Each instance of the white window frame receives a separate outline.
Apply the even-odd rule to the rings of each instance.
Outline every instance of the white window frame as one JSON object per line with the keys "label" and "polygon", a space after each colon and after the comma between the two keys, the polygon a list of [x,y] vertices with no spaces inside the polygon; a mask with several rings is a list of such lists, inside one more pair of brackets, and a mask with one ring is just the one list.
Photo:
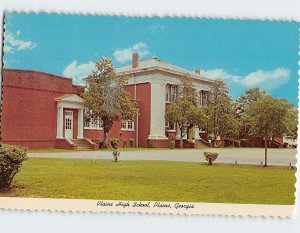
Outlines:
{"label": "white window frame", "polygon": [[166,87],[166,99],[165,100],[166,102],[170,102],[170,85],[167,84]]}
{"label": "white window frame", "polygon": [[103,130],[103,122],[99,119],[95,121],[85,122],[84,123],[84,129],[99,130]]}
{"label": "white window frame", "polygon": [[170,124],[171,126],[172,124],[171,125],[169,121],[166,121],[165,126],[167,132],[176,132],[176,125],[174,122],[173,124],[173,128],[170,128]]}
{"label": "white window frame", "polygon": [[[132,120],[122,120],[121,123],[121,130],[124,131],[134,131],[134,121]],[[129,128],[129,122],[133,123],[132,124],[132,126],[133,127]],[[125,124],[125,128],[123,127]]]}
{"label": "white window frame", "polygon": [[[208,96],[209,92],[204,90],[201,90],[200,93],[200,106],[205,107],[207,106],[208,102]],[[205,95],[205,99],[204,97]],[[205,105],[204,103],[205,101]]]}
{"label": "white window frame", "polygon": [[177,96],[177,86],[175,85],[167,84],[166,87],[166,94],[165,101],[169,103],[170,102],[175,101]]}

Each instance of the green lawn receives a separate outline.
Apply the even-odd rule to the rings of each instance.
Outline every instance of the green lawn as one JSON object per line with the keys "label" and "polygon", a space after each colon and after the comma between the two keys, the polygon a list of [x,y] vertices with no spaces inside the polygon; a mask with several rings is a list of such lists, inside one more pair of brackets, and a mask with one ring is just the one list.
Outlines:
{"label": "green lawn", "polygon": [[146,161],[123,161],[116,163],[109,160],[88,160],[31,158],[25,161],[20,171],[15,178],[14,187],[10,192],[0,193],[0,196],[30,197],[66,198],[89,199],[132,200],[175,201],[196,202],[239,203],[274,204],[294,204],[295,179],[295,170],[289,170],[285,167],[272,167],[264,168],[248,165],[235,165],[217,164],[210,166],[204,164],[192,162]]}

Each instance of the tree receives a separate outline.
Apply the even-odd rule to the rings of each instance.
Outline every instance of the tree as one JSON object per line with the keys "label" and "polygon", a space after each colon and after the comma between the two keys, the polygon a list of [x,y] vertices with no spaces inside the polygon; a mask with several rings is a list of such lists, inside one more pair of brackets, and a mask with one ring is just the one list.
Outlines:
{"label": "tree", "polygon": [[288,121],[287,121],[289,132],[286,133],[286,136],[291,139],[297,139],[298,131],[298,109],[296,109],[295,107],[291,109],[288,114]]}
{"label": "tree", "polygon": [[245,110],[245,114],[247,115],[247,119],[249,120],[250,130],[249,130],[251,135],[255,136],[264,137],[265,157],[265,161],[264,166],[267,167],[267,154],[268,140],[273,136],[281,136],[285,133],[289,133],[293,124],[292,121],[297,121],[297,117],[293,114],[294,110],[294,106],[285,99],[281,99],[275,98],[268,94],[262,94],[256,101],[251,103]]}
{"label": "tree", "polygon": [[208,96],[208,104],[206,109],[208,118],[207,119],[207,129],[209,133],[213,135],[214,147],[215,145],[215,141],[218,136],[234,136],[238,134],[239,128],[239,123],[236,117],[235,118],[234,110],[232,102],[227,85],[221,80],[215,80],[211,86],[210,92]]}
{"label": "tree", "polygon": [[172,102],[167,106],[165,118],[168,122],[176,124],[179,128],[180,132],[180,147],[183,148],[183,137],[187,134],[189,129],[196,125],[199,126],[203,126],[206,119],[206,115],[203,109],[198,106],[197,102],[198,96],[195,88],[192,83],[191,79],[187,76],[185,76],[181,79],[181,83],[178,86],[178,94],[176,100]]}
{"label": "tree", "polygon": [[252,103],[256,101],[261,95],[266,94],[266,92],[258,87],[255,87],[248,90],[246,90],[244,94],[239,97],[238,98],[235,104],[236,111],[236,115],[241,125],[239,133],[239,137],[243,137],[249,134],[250,125],[249,124],[247,118],[244,113],[245,113],[245,109]]}
{"label": "tree", "polygon": [[92,111],[88,116],[90,120],[96,121],[101,120],[103,123],[104,136],[103,137],[103,143],[102,147],[107,149],[108,145],[108,134],[112,126],[114,121],[123,119],[124,120],[133,120],[137,112],[137,109],[135,103],[131,101],[129,94],[125,92],[124,87],[127,82],[127,78],[123,76],[116,76],[116,72],[114,67],[110,58],[102,58],[101,60],[95,63],[96,70],[91,73],[85,80],[85,92],[81,95],[85,101],[85,105]]}

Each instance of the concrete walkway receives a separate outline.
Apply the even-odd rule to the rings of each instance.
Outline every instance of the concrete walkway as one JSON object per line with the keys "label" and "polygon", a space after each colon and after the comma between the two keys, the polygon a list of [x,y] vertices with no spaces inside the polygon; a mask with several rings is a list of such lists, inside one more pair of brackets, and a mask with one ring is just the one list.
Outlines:
{"label": "concrete walkway", "polygon": [[[208,148],[206,149],[182,149],[184,150],[176,149],[156,149],[129,151],[121,151],[120,160],[155,160],[178,161],[201,162],[206,162],[203,153],[205,151],[219,152],[219,156],[216,162],[219,163],[235,163],[235,161],[240,164],[260,164],[264,159],[264,148]],[[106,159],[113,160],[112,151],[78,151],[76,152],[50,153],[29,153],[28,157],[54,158],[65,158],[88,159]],[[296,159],[297,149],[282,149],[268,148],[268,165],[279,165],[288,166],[289,164],[296,165],[297,160]]]}

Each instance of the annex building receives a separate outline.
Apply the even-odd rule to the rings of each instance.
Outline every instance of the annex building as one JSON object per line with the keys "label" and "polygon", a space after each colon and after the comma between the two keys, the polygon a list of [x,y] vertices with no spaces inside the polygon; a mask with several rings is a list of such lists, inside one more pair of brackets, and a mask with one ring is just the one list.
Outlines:
{"label": "annex building", "polygon": [[[84,149],[96,149],[103,137],[103,132],[101,122],[87,122],[84,117],[87,110],[80,95],[84,91],[84,87],[72,84],[72,79],[37,71],[30,70],[8,69],[4,68],[2,72],[3,80],[3,92],[1,125],[2,143],[22,146],[36,149],[41,148]],[[212,81],[200,75],[200,70],[190,71],[162,61],[156,57],[140,61],[138,54],[134,53],[132,57],[132,64],[117,69],[117,75],[126,75],[128,79],[128,84],[125,89],[137,104],[139,113],[133,121],[126,121],[114,122],[108,138],[119,140],[120,146],[126,141],[133,142],[134,146],[147,147],[147,139],[151,139],[156,147],[169,147],[169,140],[179,136],[175,126],[165,121],[166,106],[176,98],[176,89],[181,77],[187,75],[192,78],[194,85],[201,97],[199,105],[205,105],[210,84]],[[199,131],[196,127],[186,137],[190,139],[199,139]]]}

